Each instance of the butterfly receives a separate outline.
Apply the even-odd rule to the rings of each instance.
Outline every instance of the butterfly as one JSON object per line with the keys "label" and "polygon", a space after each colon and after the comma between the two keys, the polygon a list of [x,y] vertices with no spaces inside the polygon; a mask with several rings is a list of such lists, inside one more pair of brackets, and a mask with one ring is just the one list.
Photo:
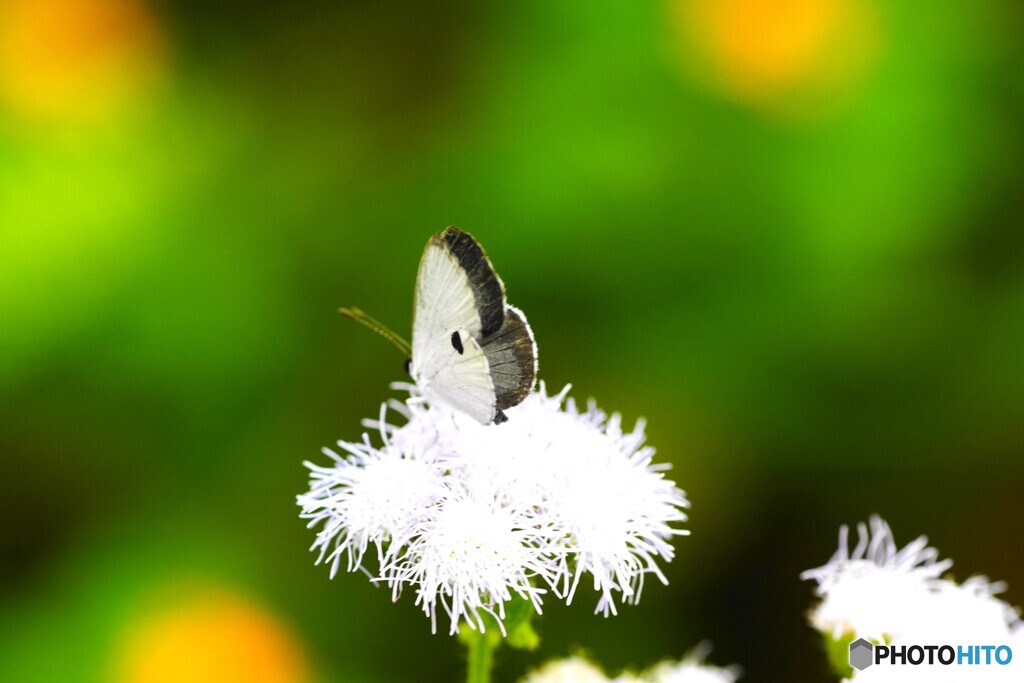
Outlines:
{"label": "butterfly", "polygon": [[384,336],[410,357],[407,367],[420,392],[429,403],[442,403],[467,415],[483,425],[504,423],[508,419],[503,410],[521,403],[534,387],[537,369],[537,349],[533,333],[523,313],[506,302],[503,284],[478,242],[468,233],[451,226],[429,239],[420,262],[415,289],[412,345],[357,308],[340,308],[342,313]]}

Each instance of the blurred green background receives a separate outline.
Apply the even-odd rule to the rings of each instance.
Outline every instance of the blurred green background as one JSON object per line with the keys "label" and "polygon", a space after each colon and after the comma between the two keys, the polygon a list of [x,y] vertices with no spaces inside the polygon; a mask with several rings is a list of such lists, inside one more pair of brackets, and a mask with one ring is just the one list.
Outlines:
{"label": "blurred green background", "polygon": [[436,635],[407,594],[397,605],[360,575],[329,576],[314,560],[294,499],[308,484],[302,463],[339,438],[355,439],[403,371],[395,350],[337,315],[339,305],[358,305],[407,334],[417,261],[429,234],[455,223],[482,241],[540,342],[540,378],[649,424],[649,438],[693,502],[690,537],[679,540],[668,587],[650,584],[641,603],[608,620],[591,614],[595,596],[545,611],[538,654],[501,654],[496,679],[509,682],[547,657],[586,649],[613,671],[682,654],[705,637],[715,644],[712,662],[742,664],[748,681],[828,681],[826,660],[804,619],[813,591],[797,574],[829,559],[839,524],[885,515],[901,543],[926,532],[962,578],[978,572],[1009,582],[1008,601],[1024,604],[1024,418],[1024,9],[1014,0],[948,3],[913,0],[679,0],[652,2],[267,3],[121,0],[0,0],[0,679],[7,681],[424,681],[460,679],[463,657],[454,638]]}

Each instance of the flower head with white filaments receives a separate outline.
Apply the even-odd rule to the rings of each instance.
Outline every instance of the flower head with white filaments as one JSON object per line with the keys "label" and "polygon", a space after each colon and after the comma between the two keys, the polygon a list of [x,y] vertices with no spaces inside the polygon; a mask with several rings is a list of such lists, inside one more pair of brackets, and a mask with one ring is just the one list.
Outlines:
{"label": "flower head with white filaments", "polygon": [[801,573],[801,579],[818,581],[817,593],[823,599],[812,615],[812,623],[818,630],[830,632],[835,639],[845,632],[855,632],[858,636],[881,641],[886,635],[902,629],[902,623],[918,610],[918,605],[929,597],[934,583],[953,564],[948,560],[938,561],[938,551],[928,546],[927,538],[922,536],[901,549],[897,549],[890,527],[879,517],[875,516],[870,519],[870,530],[864,523],[858,524],[858,543],[851,554],[848,543],[849,530],[845,525],[840,528],[838,550],[826,565]]}
{"label": "flower head with white filaments", "polygon": [[[306,463],[311,471],[310,491],[297,497],[310,527],[320,527],[313,547],[334,575],[340,567],[372,573],[367,566],[367,549],[375,548],[376,580],[389,586],[396,601],[405,590],[414,590],[417,603],[436,626],[438,606],[448,617],[452,634],[464,623],[483,631],[487,613],[502,626],[506,603],[516,598],[528,600],[539,613],[543,598],[549,593],[570,602],[587,575],[599,595],[597,611],[615,613],[615,599],[635,603],[648,573],[667,583],[659,564],[673,559],[672,537],[688,533],[675,525],[686,520],[683,509],[689,506],[683,492],[664,476],[665,465],[652,464],[654,449],[644,445],[643,422],[630,432],[623,432],[619,415],[604,415],[592,404],[582,412],[564,392],[549,397],[542,385],[520,404],[507,410],[508,422],[499,426],[484,426],[442,405],[427,405],[412,384],[394,385],[409,392],[409,400],[384,404],[378,420],[366,423],[380,434],[381,447],[372,446],[368,435],[359,443],[338,442],[346,457],[325,449],[334,462],[325,467]],[[399,425],[388,422],[387,408],[405,421]]]}
{"label": "flower head with white filaments", "polygon": [[[900,549],[896,545],[890,528],[879,516],[870,519],[870,529],[864,524],[858,525],[858,543],[853,552],[848,551],[848,527],[841,527],[839,549],[827,565],[803,573],[800,578],[816,580],[821,601],[810,615],[811,625],[832,638],[862,638],[894,645],[921,643],[1022,643],[1024,627],[1015,609],[995,596],[1006,589],[1004,584],[991,582],[983,576],[974,576],[959,584],[942,575],[953,565],[950,560],[938,560],[938,554],[923,535]],[[935,670],[921,666],[922,680],[937,681]],[[854,676],[870,680],[883,675],[873,668]],[[1020,675],[1016,661],[1013,667],[996,667],[1002,673]],[[909,675],[901,669],[897,673],[905,678]]]}
{"label": "flower head with white filaments", "polygon": [[552,661],[521,679],[521,683],[734,683],[739,679],[741,672],[738,666],[720,667],[707,664],[705,660],[711,646],[703,644],[681,660],[666,660],[640,673],[625,672],[613,678],[608,677],[600,668],[580,655]]}

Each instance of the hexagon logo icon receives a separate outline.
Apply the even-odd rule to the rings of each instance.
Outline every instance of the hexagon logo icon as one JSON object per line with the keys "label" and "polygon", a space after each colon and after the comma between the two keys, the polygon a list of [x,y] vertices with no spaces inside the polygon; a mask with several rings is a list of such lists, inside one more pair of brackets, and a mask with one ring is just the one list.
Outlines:
{"label": "hexagon logo icon", "polygon": [[860,638],[849,645],[849,663],[856,670],[861,671],[869,667],[873,664],[873,645],[867,640]]}

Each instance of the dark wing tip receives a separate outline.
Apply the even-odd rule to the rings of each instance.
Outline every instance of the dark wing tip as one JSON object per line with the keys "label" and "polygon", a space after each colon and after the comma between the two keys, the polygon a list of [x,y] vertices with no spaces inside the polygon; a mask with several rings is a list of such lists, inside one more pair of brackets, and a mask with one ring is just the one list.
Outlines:
{"label": "dark wing tip", "polygon": [[451,239],[455,239],[462,234],[472,238],[472,236],[454,225],[449,225],[439,234],[441,238],[447,241]]}
{"label": "dark wing tip", "polygon": [[478,242],[470,233],[464,231],[453,225],[450,225],[443,231],[435,236],[445,243],[448,247],[454,251],[457,249],[469,249],[474,247],[482,253],[483,251]]}
{"label": "dark wing tip", "polygon": [[468,233],[461,230],[454,226],[450,226],[434,237],[442,242],[456,259],[466,274],[473,293],[475,305],[481,319],[482,337],[488,337],[498,332],[503,325],[505,314],[504,287],[479,243]]}

